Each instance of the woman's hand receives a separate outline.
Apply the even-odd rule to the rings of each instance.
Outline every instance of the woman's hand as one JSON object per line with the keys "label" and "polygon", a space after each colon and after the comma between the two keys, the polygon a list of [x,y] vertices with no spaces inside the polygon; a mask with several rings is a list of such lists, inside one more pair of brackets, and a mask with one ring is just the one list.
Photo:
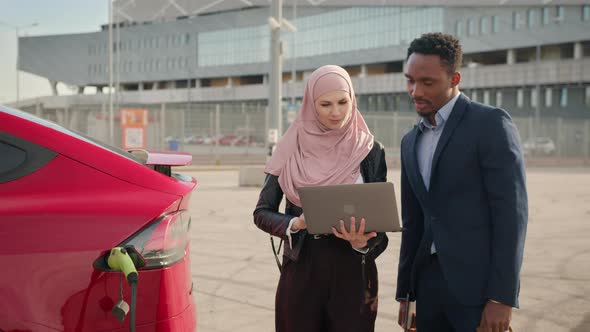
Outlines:
{"label": "woman's hand", "polygon": [[351,246],[355,249],[362,249],[368,246],[368,240],[377,236],[376,232],[365,233],[365,219],[363,218],[361,219],[359,227],[357,232],[355,217],[350,217],[350,231],[347,231],[343,220],[340,220],[340,232],[338,232],[334,226],[332,229],[333,235],[339,238],[350,242]]}
{"label": "woman's hand", "polygon": [[306,229],[307,227],[305,220],[304,214],[301,214],[296,221],[294,221],[291,227],[291,231],[294,232],[298,231],[302,229]]}

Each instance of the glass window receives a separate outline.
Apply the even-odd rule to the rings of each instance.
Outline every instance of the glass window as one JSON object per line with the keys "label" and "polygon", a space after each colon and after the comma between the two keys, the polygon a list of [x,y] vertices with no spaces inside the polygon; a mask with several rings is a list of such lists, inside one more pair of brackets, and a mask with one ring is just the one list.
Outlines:
{"label": "glass window", "polygon": [[485,16],[480,19],[480,30],[481,34],[488,34],[490,30],[489,27],[489,18]]}
{"label": "glass window", "polygon": [[567,107],[568,103],[568,89],[567,87],[563,87],[561,88],[560,99],[560,106],[563,107]]}
{"label": "glass window", "polygon": [[476,26],[475,19],[471,18],[470,17],[467,21],[467,34],[470,35],[474,35],[476,32]]}
{"label": "glass window", "polygon": [[524,90],[522,89],[517,89],[517,106],[518,108],[522,108],[524,105]]}
{"label": "glass window", "polygon": [[502,107],[503,98],[502,91],[497,91],[496,94],[496,107]]}
{"label": "glass window", "polygon": [[545,25],[549,24],[549,23],[551,19],[551,11],[549,7],[544,7],[542,10],[542,24]]}
{"label": "glass window", "polygon": [[521,14],[517,12],[514,12],[513,15],[513,30],[517,31],[520,30],[521,26]]}
{"label": "glass window", "polygon": [[560,22],[564,20],[565,16],[564,17],[565,13],[564,8],[565,7],[561,6],[562,5],[556,7],[556,17],[557,22]]}
{"label": "glass window", "polygon": [[552,88],[546,88],[545,91],[545,107],[551,107],[552,105],[552,98],[553,92]]}
{"label": "glass window", "polygon": [[500,31],[499,20],[498,16],[492,16],[492,32],[494,33],[498,33]]}
{"label": "glass window", "polygon": [[590,19],[590,5],[583,5],[582,12],[582,20],[585,21],[589,21]]}
{"label": "glass window", "polygon": [[455,28],[455,32],[456,36],[462,36],[464,33],[463,21],[457,21],[456,24]]}
{"label": "glass window", "polygon": [[[298,27],[297,37],[294,42],[294,46],[290,47],[296,54],[288,53],[286,58],[313,56],[324,54],[350,51],[366,48],[374,48],[399,45],[402,40],[410,41],[421,34],[428,31],[439,31],[443,29],[443,23],[444,13],[442,8],[414,7],[386,9],[380,8],[363,7],[342,9],[323,14],[304,17],[294,20],[294,25]],[[198,61],[201,66],[212,66],[226,64],[268,62],[269,52],[268,48],[269,28],[265,25],[253,27],[203,32],[196,35],[198,46]],[[466,33],[465,20],[461,23],[455,22],[457,33],[462,35]],[[427,23],[417,24],[418,20],[423,20]],[[339,32],[334,35],[334,30]],[[395,24],[391,22],[400,22]]]}
{"label": "glass window", "polygon": [[[0,133],[0,157],[0,184],[15,180],[28,175],[43,167],[55,157],[56,153],[33,143],[5,133]],[[5,110],[0,110],[0,114],[6,112],[10,114],[12,110],[9,109]]]}
{"label": "glass window", "polygon": [[527,14],[527,26],[530,28],[537,24],[536,19],[536,9],[529,9]]}
{"label": "glass window", "polygon": [[538,101],[537,99],[538,93],[537,95],[537,90],[538,89],[534,88],[531,90],[530,99],[530,103],[531,107],[537,107],[538,103],[536,102]]}
{"label": "glass window", "polygon": [[0,155],[4,156],[0,160],[0,173],[8,172],[17,168],[25,162],[27,153],[23,150],[9,144],[0,141]]}

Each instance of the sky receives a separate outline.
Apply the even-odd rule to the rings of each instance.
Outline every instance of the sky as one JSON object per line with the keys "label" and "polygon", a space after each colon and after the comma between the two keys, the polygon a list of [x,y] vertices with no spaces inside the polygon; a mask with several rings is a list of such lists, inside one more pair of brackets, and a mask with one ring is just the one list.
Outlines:
{"label": "sky", "polygon": [[[23,27],[37,23],[37,26],[20,29],[20,36],[50,35],[98,31],[102,24],[108,23],[108,0],[0,0],[0,104],[10,103],[16,100],[16,39],[14,26]],[[51,90],[48,80],[25,72],[20,71],[20,99],[32,98],[39,96],[51,95]],[[69,93],[69,88],[63,85],[57,85],[60,93]]]}

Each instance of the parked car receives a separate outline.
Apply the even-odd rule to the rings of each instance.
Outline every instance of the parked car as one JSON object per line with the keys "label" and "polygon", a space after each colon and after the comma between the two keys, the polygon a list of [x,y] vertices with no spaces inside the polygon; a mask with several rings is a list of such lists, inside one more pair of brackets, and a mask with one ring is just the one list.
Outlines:
{"label": "parked car", "polygon": [[556,151],[556,146],[552,139],[548,137],[534,137],[528,139],[523,142],[523,147],[525,155],[545,155],[545,156],[554,154]]}
{"label": "parked car", "polygon": [[226,135],[219,138],[219,145],[227,146],[234,145],[234,144],[239,138],[238,136],[234,135]]}
{"label": "parked car", "polygon": [[256,145],[256,141],[254,137],[250,136],[239,136],[234,143],[235,146],[246,146],[246,145],[250,146],[254,146]]}
{"label": "parked car", "polygon": [[120,289],[126,303],[132,303],[130,286],[110,262],[111,249],[122,247],[129,253],[139,253],[137,267],[137,303],[134,311],[136,331],[196,331],[196,316],[190,267],[189,232],[191,222],[187,204],[197,183],[192,177],[171,173],[171,167],[189,164],[192,156],[180,153],[151,153],[141,150],[132,153],[109,146],[24,112],[0,106],[0,267],[0,331],[129,331],[131,322],[130,313],[120,323],[111,311],[120,300]]}

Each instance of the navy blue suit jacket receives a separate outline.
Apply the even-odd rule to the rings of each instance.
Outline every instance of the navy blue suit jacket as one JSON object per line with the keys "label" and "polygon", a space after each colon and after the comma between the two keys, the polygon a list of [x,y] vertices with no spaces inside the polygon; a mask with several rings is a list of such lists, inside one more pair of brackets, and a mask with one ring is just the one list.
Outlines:
{"label": "navy blue suit jacket", "polygon": [[404,298],[409,293],[413,297],[416,280],[422,267],[428,260],[431,245],[434,240],[442,271],[451,293],[464,305],[481,305],[489,299],[517,307],[520,284],[519,276],[522,262],[528,215],[528,210],[523,155],[518,131],[507,111],[470,101],[466,96],[460,95],[446,123],[434,154],[429,190],[427,191],[420,173],[416,156],[417,138],[421,133],[417,126],[403,137],[401,148],[401,194],[403,227],[396,298]]}

